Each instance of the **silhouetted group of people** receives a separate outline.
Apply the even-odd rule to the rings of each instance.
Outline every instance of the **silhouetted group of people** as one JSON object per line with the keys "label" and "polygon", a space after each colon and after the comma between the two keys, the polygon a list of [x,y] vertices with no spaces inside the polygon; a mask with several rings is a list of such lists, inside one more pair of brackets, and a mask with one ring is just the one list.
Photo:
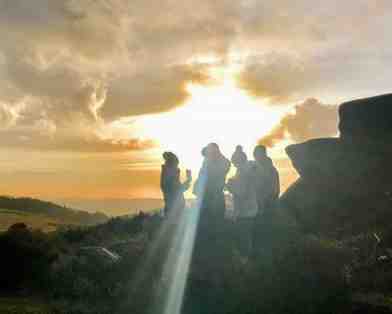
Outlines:
{"label": "silhouetted group of people", "polygon": [[[272,161],[268,156],[266,148],[261,145],[256,146],[253,153],[254,160],[249,160],[246,154],[241,146],[237,146],[230,161],[222,154],[217,143],[211,143],[202,149],[203,163],[193,187],[193,193],[197,198],[197,206],[200,210],[199,225],[199,232],[206,242],[216,237],[220,226],[225,218],[226,204],[224,191],[228,191],[232,195],[233,211],[232,216],[238,227],[239,242],[242,243],[244,254],[248,254],[252,248],[254,225],[256,218],[261,216],[265,210],[273,207],[279,196],[280,191],[279,174]],[[184,192],[191,186],[192,176],[190,169],[186,171],[186,181],[182,183],[180,177],[179,160],[173,152],[164,152],[163,157],[165,162],[162,166],[161,179],[161,189],[163,193],[165,203],[164,212],[165,216],[175,215],[185,207]],[[225,180],[232,164],[236,169],[236,173],[231,179]]]}

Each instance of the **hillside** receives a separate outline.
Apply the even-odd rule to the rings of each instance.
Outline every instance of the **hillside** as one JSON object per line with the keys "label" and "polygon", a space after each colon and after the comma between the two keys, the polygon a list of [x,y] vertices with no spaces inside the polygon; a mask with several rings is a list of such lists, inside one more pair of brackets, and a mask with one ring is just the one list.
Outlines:
{"label": "hillside", "polygon": [[101,213],[89,213],[61,206],[54,203],[31,198],[16,198],[5,196],[0,196],[0,231],[6,230],[11,224],[22,222],[31,227],[36,229],[40,229],[44,231],[52,231],[61,225],[93,225],[102,223],[108,220],[107,216]]}
{"label": "hillside", "polygon": [[159,209],[163,207],[163,199],[143,198],[138,199],[126,198],[103,198],[101,199],[64,199],[54,200],[58,203],[64,204],[72,208],[83,210],[83,211],[94,212],[98,211],[104,213],[109,216],[114,216],[131,215],[136,214],[141,211],[146,212],[150,212]]}
{"label": "hillside", "polygon": [[30,228],[35,229],[41,230],[45,232],[50,232],[56,230],[58,226],[63,225],[62,221],[40,214],[34,214],[22,211],[16,210],[0,209],[0,232],[5,232],[11,225],[19,223],[23,223],[30,227]]}

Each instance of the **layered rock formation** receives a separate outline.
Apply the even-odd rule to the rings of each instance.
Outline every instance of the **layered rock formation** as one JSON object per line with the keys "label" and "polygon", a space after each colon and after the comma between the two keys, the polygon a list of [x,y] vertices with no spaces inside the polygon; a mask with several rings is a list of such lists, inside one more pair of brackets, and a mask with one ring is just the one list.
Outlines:
{"label": "layered rock formation", "polygon": [[296,218],[299,225],[306,232],[326,234],[356,234],[386,228],[392,221],[392,93],[375,97],[348,102],[341,105],[339,110],[340,120],[339,128],[340,132],[340,138],[328,138],[312,140],[301,144],[289,146],[286,150],[295,168],[300,175],[300,179],[282,196],[281,201],[283,207]]}

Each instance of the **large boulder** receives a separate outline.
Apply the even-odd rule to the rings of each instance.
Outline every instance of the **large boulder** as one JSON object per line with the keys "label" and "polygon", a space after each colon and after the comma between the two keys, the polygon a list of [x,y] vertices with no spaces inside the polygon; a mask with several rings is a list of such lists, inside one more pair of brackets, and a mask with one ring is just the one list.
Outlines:
{"label": "large boulder", "polygon": [[376,139],[378,140],[388,138],[392,138],[392,94],[386,94],[373,97],[355,100],[344,103],[340,106],[339,111],[340,122],[339,127],[340,133],[342,138],[357,139],[363,139],[364,137]]}
{"label": "large boulder", "polygon": [[283,194],[280,200],[281,205],[295,217],[298,223],[304,230],[314,233],[334,232],[338,230],[343,230],[353,233],[361,232],[380,225],[384,222],[390,222],[392,218],[392,165],[390,161],[392,157],[392,149],[390,145],[383,145],[378,142],[368,142],[364,144],[353,141],[348,141],[337,138],[326,138],[307,141],[305,143],[288,146],[286,150],[295,168],[300,175],[300,179]]}
{"label": "large boulder", "polygon": [[283,211],[295,219],[300,230],[315,234],[325,234],[329,235],[337,233],[349,234],[353,235],[390,226],[392,219],[392,198],[391,193],[375,191],[369,191],[363,186],[347,184],[342,179],[342,182],[334,181],[324,184],[321,177],[319,181],[313,181],[301,178],[296,182],[280,197],[280,205]]}
{"label": "large boulder", "polygon": [[392,147],[389,145],[382,145],[378,143],[369,143],[361,145],[345,141],[338,138],[326,138],[322,139],[311,140],[304,143],[287,146],[286,151],[291,160],[294,167],[302,178],[321,188],[331,185],[336,188],[343,191],[350,187],[359,193],[368,193],[372,191],[382,193],[392,191],[392,166],[390,162],[392,158]]}

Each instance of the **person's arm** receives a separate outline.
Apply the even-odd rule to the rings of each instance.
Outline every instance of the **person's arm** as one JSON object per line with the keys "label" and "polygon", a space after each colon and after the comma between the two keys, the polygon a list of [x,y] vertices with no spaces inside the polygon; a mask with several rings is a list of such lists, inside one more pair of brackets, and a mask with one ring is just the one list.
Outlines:
{"label": "person's arm", "polygon": [[279,198],[280,194],[280,180],[279,173],[275,167],[274,175],[275,179],[275,185],[274,196],[276,199]]}
{"label": "person's arm", "polygon": [[237,173],[237,175],[230,179],[229,180],[226,185],[227,190],[232,194],[237,196],[241,196],[245,194],[243,193],[246,193],[247,187],[246,182],[243,181],[241,175],[238,175]]}
{"label": "person's arm", "polygon": [[249,185],[248,178],[246,174],[242,174],[239,179],[236,187],[237,191],[237,194],[240,196],[246,196],[247,192],[248,194]]}
{"label": "person's arm", "polygon": [[160,185],[161,191],[165,191],[166,184],[165,179],[165,168],[162,164],[160,178]]}
{"label": "person's arm", "polygon": [[227,190],[228,191],[232,194],[234,194],[234,185],[232,177],[231,179],[229,179],[225,186],[225,187]]}
{"label": "person's arm", "polygon": [[195,196],[200,196],[200,195],[202,192],[202,187],[205,183],[206,181],[207,169],[207,165],[206,161],[203,161],[203,163],[199,171],[198,178],[197,178],[193,187],[193,191],[192,191]]}
{"label": "person's arm", "polygon": [[183,191],[184,191],[188,190],[191,184],[192,180],[192,175],[191,170],[187,169],[186,172],[186,181],[183,183],[182,184]]}
{"label": "person's arm", "polygon": [[164,166],[162,166],[161,177],[160,183],[162,192],[167,192],[169,188],[170,190],[170,185],[172,184],[174,177],[173,179],[173,174],[170,174],[170,171]]}

